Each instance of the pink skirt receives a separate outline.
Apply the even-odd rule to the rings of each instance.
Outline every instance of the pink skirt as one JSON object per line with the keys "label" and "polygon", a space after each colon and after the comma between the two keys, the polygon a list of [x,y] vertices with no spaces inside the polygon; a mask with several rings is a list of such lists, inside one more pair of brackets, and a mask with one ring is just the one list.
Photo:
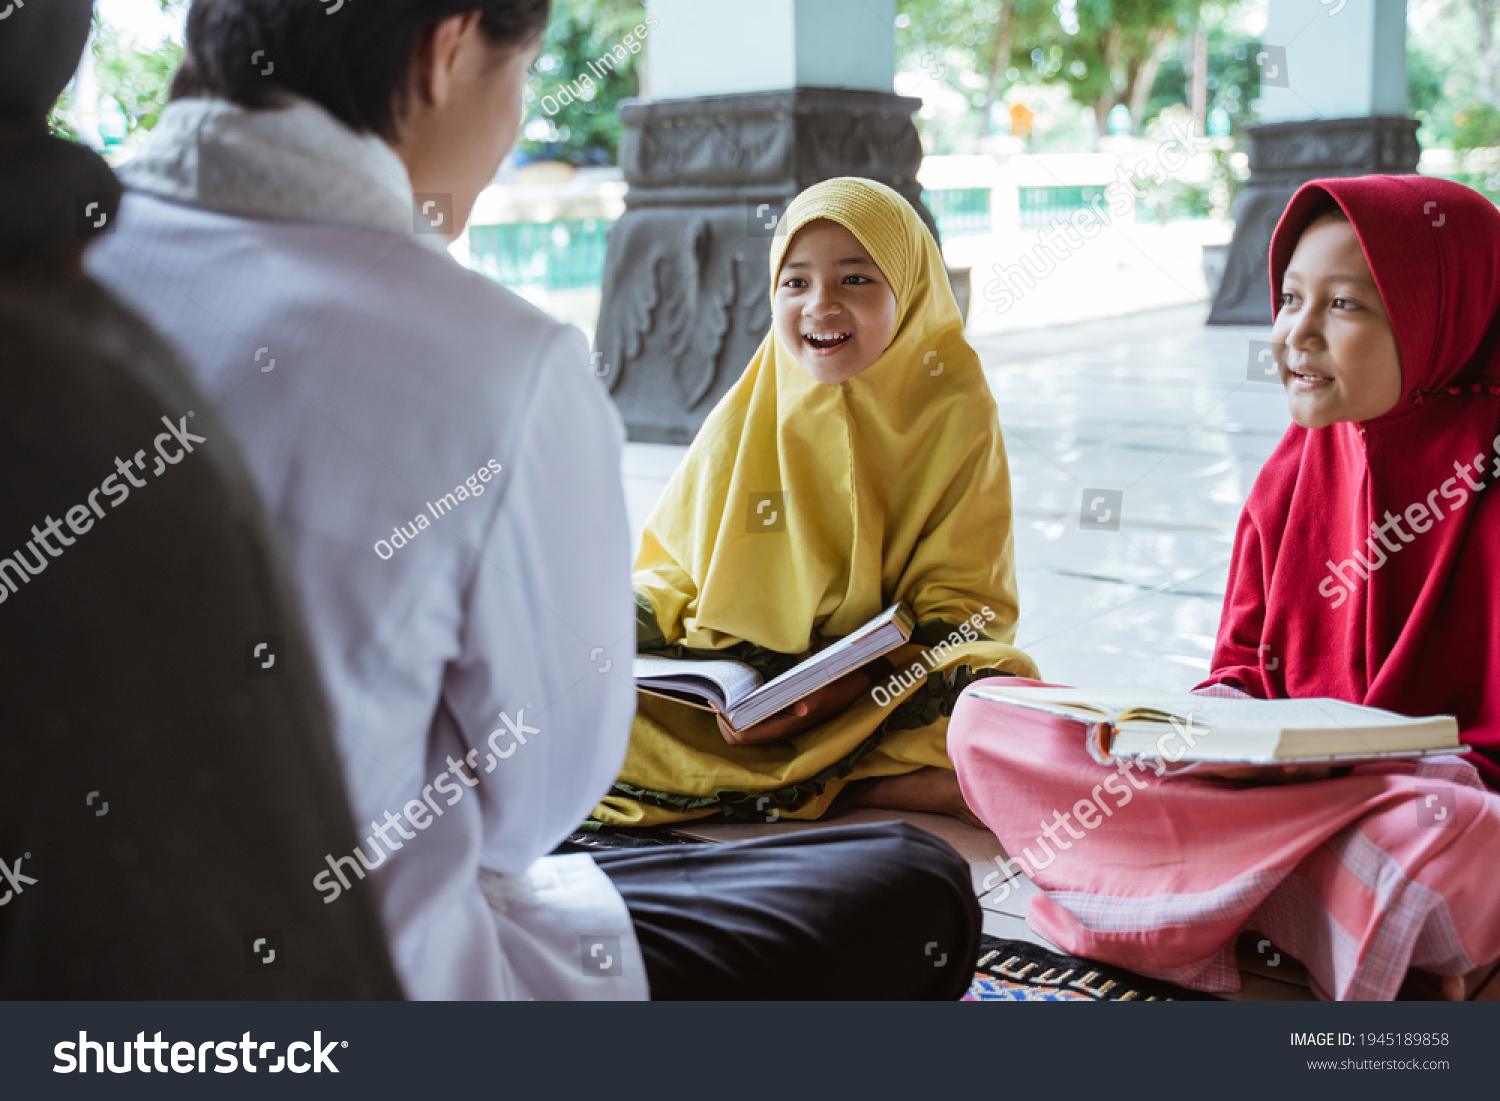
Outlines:
{"label": "pink skirt", "polygon": [[[1027,924],[1068,952],[1204,991],[1234,991],[1240,987],[1233,946],[1240,931],[1255,930],[1306,965],[1314,993],[1326,999],[1393,999],[1411,966],[1442,975],[1464,974],[1500,956],[1500,796],[1486,790],[1473,767],[1456,756],[1356,766],[1348,776],[1316,782],[1262,786],[1187,776],[1159,777],[1147,762],[1096,763],[1085,748],[1085,728],[1076,722],[965,695],[954,709],[947,747],[968,805],[998,836],[1012,862],[1042,889],[1029,905]],[[1040,683],[1005,677],[995,682],[1011,686]]]}

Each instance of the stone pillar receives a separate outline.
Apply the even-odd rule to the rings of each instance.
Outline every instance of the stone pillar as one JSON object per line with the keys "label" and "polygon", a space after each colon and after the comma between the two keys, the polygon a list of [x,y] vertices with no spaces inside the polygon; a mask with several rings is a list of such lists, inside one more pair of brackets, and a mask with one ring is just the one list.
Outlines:
{"label": "stone pillar", "polygon": [[651,101],[624,101],[619,112],[626,129],[619,154],[628,189],[625,212],[610,231],[594,360],[635,441],[689,443],[709,410],[741,373],[770,326],[768,256],[779,215],[799,191],[830,176],[857,175],[879,180],[905,195],[936,233],[916,179],[923,151],[911,117],[921,100],[894,95],[894,0],[780,0],[751,6],[735,0],[648,0],[647,13],[658,21],[648,41]]}
{"label": "stone pillar", "polygon": [[1421,152],[1415,137],[1418,121],[1408,118],[1405,48],[1406,19],[1405,0],[1333,0],[1327,4],[1310,0],[1270,0],[1268,20],[1257,59],[1261,74],[1260,125],[1249,128],[1248,152],[1251,174],[1235,206],[1235,232],[1223,278],[1208,319],[1208,324],[1269,324],[1271,320],[1268,256],[1271,234],[1290,197],[1302,183],[1318,177],[1414,173]]}

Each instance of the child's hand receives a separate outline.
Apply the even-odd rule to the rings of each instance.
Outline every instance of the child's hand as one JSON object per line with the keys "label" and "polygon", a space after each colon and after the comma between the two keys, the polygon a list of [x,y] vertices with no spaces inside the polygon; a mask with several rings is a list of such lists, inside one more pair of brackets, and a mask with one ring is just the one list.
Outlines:
{"label": "child's hand", "polygon": [[738,733],[729,728],[722,715],[717,716],[719,728],[726,742],[732,745],[762,744],[783,739],[820,725],[843,711],[872,686],[870,678],[861,671],[856,670],[804,697],[786,709]]}

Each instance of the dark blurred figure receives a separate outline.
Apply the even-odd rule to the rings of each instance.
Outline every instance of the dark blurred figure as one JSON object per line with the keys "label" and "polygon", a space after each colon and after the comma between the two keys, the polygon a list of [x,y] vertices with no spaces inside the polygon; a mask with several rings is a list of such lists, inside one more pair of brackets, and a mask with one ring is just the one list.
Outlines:
{"label": "dark blurred figure", "polygon": [[301,618],[277,564],[257,498],[225,426],[152,331],[82,273],[79,257],[90,235],[109,230],[120,190],[111,172],[90,150],[48,136],[45,114],[76,65],[89,28],[92,0],[52,0],[13,9],[0,30],[0,498],[0,998],[400,998],[401,994],[366,885],[328,906],[312,882],[330,854],[347,854],[357,843]]}

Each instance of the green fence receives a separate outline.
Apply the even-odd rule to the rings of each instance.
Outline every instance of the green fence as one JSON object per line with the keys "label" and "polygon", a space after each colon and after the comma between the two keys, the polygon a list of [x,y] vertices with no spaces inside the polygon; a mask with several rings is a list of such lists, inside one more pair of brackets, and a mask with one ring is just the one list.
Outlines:
{"label": "green fence", "polygon": [[1092,186],[1052,186],[1019,188],[1019,224],[1022,229],[1044,229],[1050,227],[1056,218],[1067,220],[1079,210],[1092,210],[1096,196],[1107,206],[1106,185]]}
{"label": "green fence", "polygon": [[550,291],[601,286],[604,267],[607,231],[613,222],[588,218],[582,221],[556,221],[548,223],[522,223],[470,227],[469,235],[472,266],[508,286],[540,286]]}
{"label": "green fence", "polygon": [[989,233],[991,229],[990,190],[986,188],[965,189],[923,190],[921,200],[933,215],[941,237],[945,240],[961,235]]}

